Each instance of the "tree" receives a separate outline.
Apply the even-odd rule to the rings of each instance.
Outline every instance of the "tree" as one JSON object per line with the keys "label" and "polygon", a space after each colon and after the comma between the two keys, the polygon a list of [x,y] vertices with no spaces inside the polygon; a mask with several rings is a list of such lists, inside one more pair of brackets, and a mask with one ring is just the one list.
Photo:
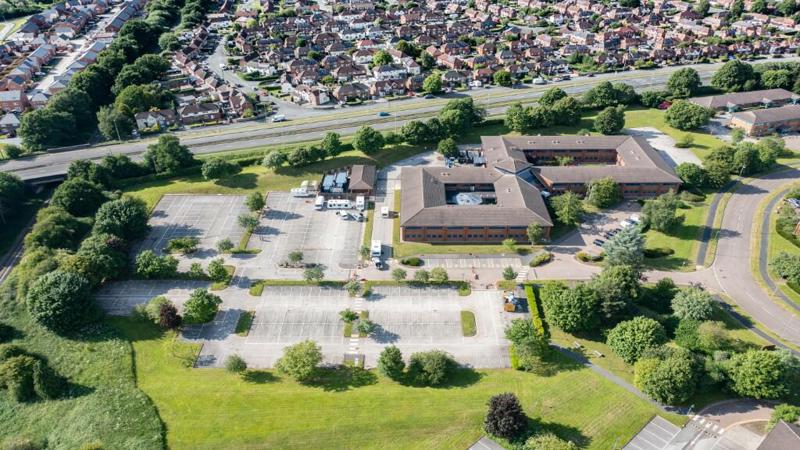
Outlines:
{"label": "tree", "polygon": [[31,286],[27,294],[26,303],[32,318],[39,324],[57,333],[65,333],[73,330],[93,315],[88,313],[93,309],[91,293],[91,286],[88,280],[80,275],[59,270],[55,270],[36,279]]}
{"label": "tree", "polygon": [[493,80],[495,84],[505,87],[509,87],[513,84],[513,80],[510,72],[503,70],[499,70],[493,74]]}
{"label": "tree", "polygon": [[267,154],[262,161],[263,166],[274,170],[280,167],[287,162],[287,156],[285,152],[275,150]]}
{"label": "tree", "polygon": [[646,91],[641,93],[640,98],[640,103],[644,106],[651,108],[656,108],[660,106],[666,99],[669,94],[665,91]]}
{"label": "tree", "polygon": [[422,284],[428,283],[430,278],[430,274],[427,270],[423,269],[418,269],[414,274],[413,280],[417,283],[424,283]]}
{"label": "tree", "polygon": [[608,81],[604,81],[584,93],[583,102],[588,108],[604,108],[617,105],[617,97],[616,92],[612,84]]}
{"label": "tree", "polygon": [[624,107],[619,106],[617,107],[608,107],[599,113],[595,119],[594,124],[595,130],[605,135],[611,135],[619,133],[624,126],[625,121],[624,114]]}
{"label": "tree", "polygon": [[677,196],[671,191],[653,199],[647,200],[642,208],[642,223],[657,231],[666,232],[681,222],[682,218],[676,215],[677,209],[681,203]]}
{"label": "tree", "polygon": [[568,333],[585,332],[596,329],[600,324],[600,299],[597,293],[587,283],[581,283],[571,288],[559,282],[548,282],[541,288],[541,299],[545,314],[549,323]]}
{"label": "tree", "polygon": [[708,320],[714,313],[713,300],[712,296],[707,292],[701,289],[694,287],[680,289],[672,301],[672,308],[675,316],[682,319],[689,319],[701,321]]}
{"label": "tree", "polygon": [[555,104],[550,108],[554,118],[554,123],[562,125],[575,125],[581,121],[581,107],[578,101],[572,97],[565,97],[555,102]]}
{"label": "tree", "polygon": [[361,283],[357,280],[351,280],[344,285],[345,289],[351,297],[358,296],[362,291],[362,287]]}
{"label": "tree", "polygon": [[698,91],[702,83],[696,70],[687,67],[680,69],[672,74],[669,79],[667,84],[667,88],[671,95],[676,98],[686,98],[694,96]]}
{"label": "tree", "polygon": [[525,432],[528,426],[528,419],[517,397],[512,393],[503,393],[491,397],[488,403],[489,408],[484,421],[484,429],[488,434],[510,440],[517,438]]}
{"label": "tree", "polygon": [[224,364],[227,371],[231,373],[239,374],[244,373],[247,369],[247,364],[243,358],[237,354],[230,354],[225,360]]}
{"label": "tree", "polygon": [[413,353],[409,359],[408,370],[408,374],[410,379],[413,383],[425,385],[438,385],[443,383],[450,375],[456,366],[456,363],[450,355],[442,351],[436,350]]}
{"label": "tree", "polygon": [[725,186],[730,180],[730,170],[725,164],[718,161],[707,161],[704,165],[707,174],[708,186],[719,189]]}
{"label": "tree", "polygon": [[264,209],[266,202],[263,194],[259,192],[254,192],[249,194],[245,201],[245,203],[250,211],[255,213],[260,211]]}
{"label": "tree", "polygon": [[551,204],[555,212],[556,218],[562,223],[566,225],[574,225],[580,222],[584,212],[581,200],[578,195],[571,191],[567,191],[562,194],[552,197]]}
{"label": "tree", "polygon": [[314,266],[304,270],[303,275],[304,280],[308,282],[317,282],[321,281],[324,277],[324,273],[323,269],[319,266]]}
{"label": "tree", "polygon": [[130,138],[136,126],[135,121],[130,114],[125,113],[112,106],[104,106],[99,108],[97,115],[98,129],[106,140],[121,140]]}
{"label": "tree", "polygon": [[171,174],[182,168],[190,166],[194,164],[195,160],[191,153],[186,146],[181,145],[177,137],[169,134],[159,136],[157,143],[148,145],[147,149],[143,156],[143,160],[150,170],[157,174]]}
{"label": "tree", "polygon": [[361,126],[356,132],[353,138],[353,146],[355,150],[363,152],[364,154],[371,155],[377,152],[383,148],[385,144],[384,136],[379,132],[368,126]]}
{"label": "tree", "polygon": [[766,2],[763,0],[754,0],[751,6],[751,11],[755,13],[757,13],[764,14],[768,12]]}
{"label": "tree", "polygon": [[657,321],[643,316],[639,316],[630,320],[621,322],[614,327],[608,334],[607,343],[612,350],[627,363],[632,364],[637,361],[644,352],[657,347],[665,343],[667,339],[664,329]]}
{"label": "tree", "polygon": [[405,280],[407,277],[407,271],[401,268],[395,268],[397,269],[393,269],[391,273],[393,280],[399,282]]}
{"label": "tree", "polygon": [[796,423],[800,417],[800,406],[798,406],[787,404],[780,404],[775,407],[767,426],[767,429],[770,430],[781,421],[788,423]]}
{"label": "tree", "polygon": [[281,373],[285,374],[299,382],[307,382],[316,374],[317,366],[321,363],[322,359],[321,349],[317,343],[310,340],[306,340],[285,348],[283,356],[277,361],[275,367]]}
{"label": "tree", "polygon": [[708,182],[708,175],[704,169],[696,164],[687,162],[685,162],[678,165],[675,169],[676,174],[679,176],[684,183],[696,189],[704,187]]}
{"label": "tree", "polygon": [[211,261],[208,266],[208,275],[211,280],[215,282],[219,282],[226,283],[230,280],[231,276],[224,264],[224,259],[220,257],[221,258],[216,258]]}
{"label": "tree", "polygon": [[777,10],[781,15],[785,17],[789,17],[793,15],[797,10],[797,4],[795,0],[783,0],[777,3]]}
{"label": "tree", "polygon": [[502,272],[502,275],[503,279],[508,281],[513,280],[517,277],[517,273],[512,266],[506,266]]}
{"label": "tree", "polygon": [[373,55],[372,62],[373,66],[380,66],[393,63],[393,57],[386,51],[381,50],[377,52]]}
{"label": "tree", "polygon": [[177,329],[181,325],[182,321],[182,317],[178,313],[177,309],[172,303],[162,305],[159,314],[159,318],[158,322],[161,327],[168,329]]}
{"label": "tree", "polygon": [[190,295],[183,308],[184,312],[183,320],[188,324],[200,324],[210,322],[216,316],[219,306],[222,302],[221,298],[205,289],[195,289]]}
{"label": "tree", "polygon": [[0,222],[4,223],[7,218],[16,214],[26,198],[26,192],[24,183],[17,175],[5,172],[0,172]]}
{"label": "tree", "polygon": [[440,141],[437,146],[437,151],[445,157],[458,157],[459,153],[458,147],[454,139],[448,137]]}
{"label": "tree", "polygon": [[147,222],[149,215],[147,207],[143,200],[128,196],[123,196],[122,198],[104,203],[98,210],[95,217],[94,233],[105,233],[117,236],[129,242],[139,239],[145,236],[149,229]]}
{"label": "tree", "polygon": [[521,103],[515,103],[507,108],[504,120],[504,125],[513,131],[522,132],[532,128],[531,114],[531,109],[523,107]]}
{"label": "tree", "polygon": [[106,155],[102,160],[100,164],[105,170],[109,179],[113,180],[125,178],[130,178],[140,176],[146,174],[146,168],[132,161],[131,158],[126,155],[116,154],[118,155]]}
{"label": "tree", "polygon": [[766,70],[761,75],[761,83],[764,88],[769,89],[791,89],[794,81],[794,78],[789,70],[783,69],[779,69],[777,70]]}
{"label": "tree", "polygon": [[431,141],[430,130],[424,122],[413,120],[406,123],[401,129],[401,135],[404,141],[410,144],[416,145]]}
{"label": "tree", "polygon": [[77,216],[88,216],[94,214],[100,206],[107,198],[103,192],[102,187],[92,182],[79,178],[75,178],[67,180],[63,183],[54,191],[52,199],[52,204],[65,210],[71,214]]}
{"label": "tree", "polygon": [[119,237],[103,233],[93,233],[82,242],[76,254],[70,256],[60,261],[60,265],[64,270],[81,274],[90,281],[93,286],[99,286],[103,280],[116,278],[125,273],[129,263],[126,243]]}
{"label": "tree", "polygon": [[440,75],[437,73],[432,73],[426,77],[423,81],[422,87],[423,91],[432,94],[437,94],[442,91],[442,81]]}
{"label": "tree", "polygon": [[617,203],[622,200],[622,193],[620,187],[612,177],[607,177],[590,181],[587,185],[587,199],[589,203],[599,208],[607,208]]}
{"label": "tree", "polygon": [[[735,92],[747,90],[755,86],[756,82],[755,74],[752,66],[737,59],[733,59],[725,64],[722,68],[718,69],[714,74],[711,81],[711,85],[718,89],[729,92]],[[731,13],[735,18],[737,15],[735,11],[736,7],[742,0],[736,0],[731,8]]]}
{"label": "tree", "polygon": [[555,106],[555,103],[564,98],[568,97],[567,93],[562,89],[557,87],[553,87],[546,90],[538,100],[539,105],[549,107]]}
{"label": "tree", "polygon": [[171,95],[158,85],[152,84],[136,84],[129,85],[120,91],[117,95],[113,105],[114,109],[120,113],[124,114],[132,119],[136,113],[143,112],[168,106],[171,102]]}
{"label": "tree", "polygon": [[436,61],[434,57],[426,51],[423,51],[419,58],[419,63],[421,67],[425,70],[432,70],[436,65]]}
{"label": "tree", "polygon": [[401,351],[395,346],[391,345],[384,348],[380,354],[377,364],[379,371],[385,376],[396,381],[402,378],[405,365]]}
{"label": "tree", "polygon": [[258,227],[259,223],[259,219],[252,214],[244,213],[239,215],[237,219],[238,225],[250,232],[254,231]]}
{"label": "tree", "polygon": [[737,394],[744,397],[751,397],[759,399],[777,399],[787,394],[789,387],[787,383],[789,368],[779,353],[765,350],[748,350],[747,352],[734,354],[726,364],[725,369],[729,379],[731,389]]}
{"label": "tree", "polygon": [[634,381],[635,385],[647,395],[662,404],[675,405],[688,401],[694,395],[698,382],[698,368],[691,352],[684,350],[672,350],[669,356],[664,359],[645,357],[636,362],[634,369],[635,376]]}
{"label": "tree", "polygon": [[373,322],[367,319],[360,319],[356,325],[356,329],[360,335],[369,336],[375,330],[376,326]]}
{"label": "tree", "polygon": [[533,245],[541,243],[544,238],[544,230],[540,224],[534,223],[530,223],[527,229],[527,235],[530,242]]}
{"label": "tree", "polygon": [[671,126],[680,130],[689,130],[699,128],[707,124],[709,120],[713,115],[712,111],[707,108],[698,105],[685,100],[676,100],[665,113],[665,120]]}
{"label": "tree", "polygon": [[708,13],[710,9],[710,5],[709,0],[699,0],[695,5],[693,9],[697,13],[705,17]]}
{"label": "tree", "polygon": [[448,274],[445,268],[441,267],[434,267],[430,272],[430,282],[437,284],[443,284],[448,282],[449,278]]}
{"label": "tree", "polygon": [[238,164],[230,162],[220,157],[213,157],[208,159],[202,164],[201,173],[206,180],[216,180],[228,177],[239,172],[241,168]]}
{"label": "tree", "polygon": [[71,215],[62,209],[57,207],[48,207],[40,210],[37,214],[35,223],[31,231],[25,238],[25,247],[28,249],[39,246],[55,249],[73,249],[77,247],[81,239],[89,229],[86,219],[79,219]]}
{"label": "tree", "polygon": [[49,148],[72,144],[75,138],[76,121],[74,116],[67,112],[54,110],[46,107],[30,111],[22,115],[18,132],[22,139],[23,146],[30,151],[43,151]]}
{"label": "tree", "polygon": [[159,37],[158,44],[161,49],[165,51],[174,51],[180,49],[180,42],[177,36],[174,32],[165,32]]}
{"label": "tree", "polygon": [[482,107],[475,105],[473,97],[468,96],[462,98],[451,100],[440,110],[440,119],[445,123],[444,114],[455,111],[462,113],[467,126],[471,126],[481,123],[484,119],[486,115],[486,110]]}
{"label": "tree", "polygon": [[163,279],[173,277],[177,274],[178,260],[170,255],[158,256],[151,250],[143,250],[136,258],[135,266],[137,275],[146,279]]}
{"label": "tree", "polygon": [[304,254],[300,251],[293,251],[288,254],[288,258],[291,263],[296,264],[303,260]]}
{"label": "tree", "polygon": [[604,322],[614,323],[626,316],[633,301],[638,298],[640,288],[638,270],[630,266],[624,265],[608,266],[591,280],[590,287],[596,291],[600,299],[600,309]]}
{"label": "tree", "polygon": [[327,132],[324,137],[320,146],[325,153],[328,157],[335,157],[339,155],[343,150],[343,145],[339,134],[335,132]]}
{"label": "tree", "polygon": [[630,226],[623,229],[611,238],[607,240],[603,247],[606,257],[607,264],[610,266],[618,266],[620,265],[629,266],[635,269],[641,268],[644,256],[645,240],[644,236],[637,226]]}

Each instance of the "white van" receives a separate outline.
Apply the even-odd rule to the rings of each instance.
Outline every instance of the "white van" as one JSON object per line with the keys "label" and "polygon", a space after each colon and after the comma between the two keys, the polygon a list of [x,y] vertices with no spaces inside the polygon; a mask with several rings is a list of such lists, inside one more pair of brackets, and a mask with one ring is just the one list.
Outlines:
{"label": "white van", "polygon": [[320,195],[316,197],[314,206],[315,210],[321,210],[324,208],[325,202],[325,197],[321,195]]}
{"label": "white van", "polygon": [[385,218],[389,218],[390,216],[390,211],[388,206],[385,206],[381,207],[381,217]]}
{"label": "white van", "polygon": [[293,188],[289,191],[293,197],[307,197],[309,194],[307,188],[301,187],[299,188]]}
{"label": "white van", "polygon": [[327,201],[326,206],[329,209],[351,209],[352,207],[351,201],[346,199],[331,199]]}
{"label": "white van", "polygon": [[272,118],[272,122],[282,122],[286,121],[286,119],[285,115],[276,115]]}
{"label": "white van", "polygon": [[372,240],[371,243],[371,247],[370,256],[373,258],[378,258],[381,256],[382,252],[382,245],[380,240]]}
{"label": "white van", "polygon": [[364,196],[357,196],[356,199],[356,209],[360,211],[362,211],[366,209],[366,200]]}

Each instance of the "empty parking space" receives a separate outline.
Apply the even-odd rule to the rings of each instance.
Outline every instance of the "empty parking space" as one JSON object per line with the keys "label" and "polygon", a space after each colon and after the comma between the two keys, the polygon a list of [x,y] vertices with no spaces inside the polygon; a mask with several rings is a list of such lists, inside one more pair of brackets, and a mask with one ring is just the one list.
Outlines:
{"label": "empty parking space", "polygon": [[623,448],[629,450],[660,450],[666,448],[667,444],[677,435],[680,430],[677,426],[667,421],[659,416],[656,416]]}
{"label": "empty parking space", "polygon": [[520,265],[521,261],[519,257],[473,257],[469,258],[447,257],[424,257],[426,266],[434,267],[438,266],[450,269],[501,269],[509,266],[516,267]]}
{"label": "empty parking space", "polygon": [[143,304],[157,296],[163,295],[167,297],[179,306],[187,299],[193,289],[208,287],[208,282],[189,280],[131,280],[112,282],[107,284],[100,289],[95,296],[96,301],[106,313],[114,315],[126,315],[131,313],[136,305]]}
{"label": "empty parking space", "polygon": [[[361,241],[363,223],[352,220],[343,220],[331,210],[318,211],[314,209],[313,198],[298,198],[284,192],[273,192],[267,196],[267,210],[262,217],[261,224],[251,238],[249,247],[264,250],[249,266],[263,268],[267,273],[259,273],[260,278],[275,278],[289,275],[291,271],[279,270],[279,264],[287,260],[290,253],[296,251],[302,252],[304,262],[321,264],[326,267],[327,278],[335,278],[332,274],[343,275],[337,278],[346,278],[346,271],[356,266]],[[299,277],[300,271],[294,270]]]}
{"label": "empty parking space", "polygon": [[149,222],[151,229],[146,238],[139,244],[139,251],[150,249],[158,253],[162,251],[171,239],[189,236],[198,238],[200,252],[207,251],[214,251],[217,242],[228,237],[234,244],[238,244],[243,234],[243,230],[238,224],[238,216],[248,212],[245,202],[245,196],[209,195],[164,195],[154,209]]}

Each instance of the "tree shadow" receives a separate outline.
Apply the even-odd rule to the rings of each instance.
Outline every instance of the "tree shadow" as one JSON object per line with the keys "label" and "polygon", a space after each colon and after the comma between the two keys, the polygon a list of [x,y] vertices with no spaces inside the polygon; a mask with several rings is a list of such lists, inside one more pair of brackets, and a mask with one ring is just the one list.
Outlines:
{"label": "tree shadow", "polygon": [[577,445],[580,448],[587,448],[591,442],[591,438],[583,434],[579,428],[555,422],[544,422],[537,419],[530,419],[530,429],[534,430],[534,434],[551,433],[562,439],[570,441]]}
{"label": "tree shadow", "polygon": [[257,186],[258,175],[254,173],[240,173],[235,175],[217,180],[215,184],[226,187],[244,189],[255,189]]}
{"label": "tree shadow", "polygon": [[400,337],[398,334],[385,329],[381,324],[375,324],[375,328],[372,333],[371,337],[375,342],[383,344],[394,343],[398,341]]}
{"label": "tree shadow", "polygon": [[246,370],[241,376],[242,380],[249,383],[258,384],[263,384],[276,382],[280,379],[271,372],[260,370]]}
{"label": "tree shadow", "polygon": [[319,387],[325,391],[334,392],[344,392],[356,388],[376,384],[378,381],[378,377],[374,372],[358,367],[344,365],[339,366],[319,368],[316,376],[304,384],[314,387]]}

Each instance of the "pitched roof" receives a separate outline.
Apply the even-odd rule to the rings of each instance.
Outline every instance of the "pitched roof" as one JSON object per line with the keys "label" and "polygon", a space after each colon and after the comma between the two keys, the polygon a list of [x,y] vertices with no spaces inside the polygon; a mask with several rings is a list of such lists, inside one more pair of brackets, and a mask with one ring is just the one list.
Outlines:
{"label": "pitched roof", "polygon": [[761,103],[763,100],[776,101],[785,101],[796,97],[796,94],[784,89],[770,89],[766,90],[761,90],[745,92],[727,93],[729,94],[690,98],[691,102],[702,106],[714,109],[719,109],[726,108],[729,104],[736,105],[749,105]]}
{"label": "pitched roof", "polygon": [[[491,169],[472,167],[455,167],[451,168],[431,167],[403,167],[401,175],[401,203],[400,220],[402,226],[425,226],[430,227],[453,226],[501,226],[526,227],[531,223],[537,223],[544,226],[553,226],[539,189],[513,175],[505,175]],[[493,184],[496,204],[464,205],[447,204],[445,188],[447,184]]]}
{"label": "pitched roof", "polygon": [[349,190],[370,190],[374,189],[377,176],[376,167],[372,165],[353,165],[350,171],[349,186]]}
{"label": "pitched roof", "polygon": [[759,109],[734,113],[731,117],[753,124],[768,123],[796,119],[800,119],[800,105],[787,105],[783,107]]}

